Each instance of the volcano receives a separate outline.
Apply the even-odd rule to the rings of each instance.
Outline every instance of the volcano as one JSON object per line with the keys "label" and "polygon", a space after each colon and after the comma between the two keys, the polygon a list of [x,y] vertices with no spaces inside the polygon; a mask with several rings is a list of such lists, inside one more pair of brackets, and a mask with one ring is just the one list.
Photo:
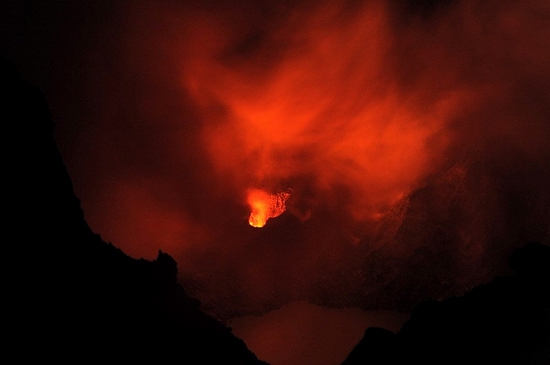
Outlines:
{"label": "volcano", "polygon": [[[144,315],[157,332],[166,332],[180,305],[194,317],[215,319],[216,323],[236,323],[236,319],[263,316],[263,321],[289,313],[305,318],[325,312],[343,320],[346,310],[410,315],[423,302],[463,296],[475,287],[512,274],[507,260],[528,241],[550,246],[550,89],[550,31],[547,0],[510,1],[440,0],[263,1],[169,0],[118,2],[100,0],[78,3],[6,0],[0,6],[0,49],[17,67],[23,78],[43,91],[56,129],[44,111],[46,102],[32,87],[17,95],[23,84],[15,71],[6,72],[6,112],[9,129],[7,144],[15,157],[8,164],[10,237],[23,237],[9,247],[18,283],[10,294],[18,314],[26,303],[41,303],[36,322],[50,318],[41,328],[54,327],[55,318],[62,318],[66,329],[116,325],[109,342],[125,331],[145,350],[149,338],[132,319]],[[81,324],[68,325],[68,307],[89,313],[88,303],[98,310]],[[22,282],[37,285],[38,291],[23,290]],[[397,335],[384,344],[394,349],[405,349],[393,343]],[[51,306],[42,306],[46,298],[56,298]],[[117,309],[110,315],[111,295]],[[166,293],[181,292],[177,300]]]}

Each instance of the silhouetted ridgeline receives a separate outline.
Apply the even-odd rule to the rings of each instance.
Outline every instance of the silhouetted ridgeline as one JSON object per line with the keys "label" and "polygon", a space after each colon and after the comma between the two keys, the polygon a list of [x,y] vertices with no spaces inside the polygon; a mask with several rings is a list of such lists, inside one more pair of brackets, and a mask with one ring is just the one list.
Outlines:
{"label": "silhouetted ridgeline", "polygon": [[2,358],[11,363],[129,363],[232,364],[262,364],[242,341],[231,334],[229,329],[206,315],[199,309],[198,302],[188,297],[176,280],[177,271],[176,262],[162,251],[154,262],[132,259],[91,231],[84,219],[79,200],[74,196],[71,182],[53,138],[53,124],[43,95],[35,88],[23,82],[14,66],[0,55],[1,115],[5,141],[4,200],[4,226],[3,239],[5,272],[3,294],[4,320],[2,325],[4,338]]}
{"label": "silhouetted ridgeline", "polygon": [[425,302],[413,311],[411,318],[397,334],[378,328],[370,328],[366,330],[364,337],[351,353],[343,365],[366,364],[534,364],[546,365],[550,363],[550,247],[532,243],[520,249],[516,250],[510,261],[510,266],[517,272],[514,276],[498,278],[488,284],[477,287],[465,295],[437,302],[435,301]]}

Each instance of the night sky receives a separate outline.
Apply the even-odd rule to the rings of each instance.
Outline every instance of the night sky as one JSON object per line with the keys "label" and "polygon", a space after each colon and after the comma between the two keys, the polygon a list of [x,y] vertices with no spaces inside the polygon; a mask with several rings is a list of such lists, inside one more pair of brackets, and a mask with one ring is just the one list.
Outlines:
{"label": "night sky", "polygon": [[[181,283],[212,315],[226,321],[241,315],[262,314],[299,301],[284,313],[303,319],[307,301],[330,317],[329,307],[408,312],[422,300],[446,298],[505,273],[511,251],[532,240],[550,245],[550,6],[547,0],[431,1],[137,1],[3,1],[0,7],[0,51],[17,66],[24,78],[44,91],[56,125],[56,139],[91,229],[132,257],[154,259],[160,248],[177,259]],[[283,212],[260,229],[249,226],[251,193],[261,191],[266,196],[289,192]]]}

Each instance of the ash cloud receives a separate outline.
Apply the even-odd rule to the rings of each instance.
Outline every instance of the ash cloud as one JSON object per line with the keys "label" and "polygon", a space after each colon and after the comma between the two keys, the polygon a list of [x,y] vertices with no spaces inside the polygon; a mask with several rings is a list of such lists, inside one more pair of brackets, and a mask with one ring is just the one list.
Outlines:
{"label": "ash cloud", "polygon": [[[89,21],[90,33],[82,32],[86,46],[74,68],[81,70],[84,94],[69,115],[83,118],[82,125],[60,124],[58,136],[88,221],[93,229],[134,257],[153,257],[159,248],[176,256],[184,285],[219,317],[266,311],[293,300],[305,300],[324,305],[407,310],[419,301],[459,293],[502,272],[512,249],[534,239],[549,245],[550,223],[550,124],[550,10],[545,1],[409,1],[405,2],[351,1],[337,6],[329,2],[210,2],[142,1],[102,8],[114,22]],[[259,230],[248,227],[247,190],[255,187],[274,192],[292,189],[285,213]],[[70,96],[66,89],[56,95]],[[78,134],[66,131],[78,127]]]}

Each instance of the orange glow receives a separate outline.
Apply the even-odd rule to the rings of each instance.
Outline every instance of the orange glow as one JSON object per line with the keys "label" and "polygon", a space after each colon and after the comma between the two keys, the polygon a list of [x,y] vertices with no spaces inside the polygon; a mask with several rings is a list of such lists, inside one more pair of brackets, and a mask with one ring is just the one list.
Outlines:
{"label": "orange glow", "polygon": [[[224,27],[214,25],[209,31],[201,29],[195,37],[205,39],[193,53],[196,57],[188,62],[183,75],[183,82],[197,104],[201,107],[206,124],[202,131],[205,144],[217,172],[238,190],[245,191],[251,184],[263,186],[290,184],[296,191],[307,190],[315,195],[313,205],[342,207],[353,221],[372,220],[386,212],[409,192],[422,185],[424,180],[438,165],[451,139],[446,124],[463,94],[456,90],[438,91],[437,98],[430,94],[431,79],[423,80],[405,93],[398,86],[393,65],[387,62],[392,47],[392,37],[383,5],[372,3],[353,16],[339,5],[326,4],[315,9],[297,9],[295,16],[289,16],[271,38],[265,40],[265,49],[261,47],[243,61],[239,53],[232,54],[232,36],[220,32]],[[249,203],[253,210],[250,221],[253,226],[262,226],[269,217],[265,216],[267,201],[265,197]],[[277,63],[261,64],[261,72],[255,69],[256,58],[271,53],[269,46],[278,44],[286,45],[278,48]],[[293,178],[308,177],[308,186],[295,186]],[[341,193],[351,198],[343,202],[334,197]],[[296,192],[297,203],[302,197]],[[220,54],[227,55],[220,62]]]}
{"label": "orange glow", "polygon": [[[67,121],[79,138],[60,144],[69,154],[69,167],[88,222],[102,237],[136,258],[155,258],[159,248],[174,256],[189,292],[222,319],[243,313],[262,313],[292,299],[320,304],[382,306],[459,293],[495,274],[503,256],[491,254],[501,245],[506,250],[525,240],[548,242],[550,213],[549,148],[550,23],[547,19],[548,0],[512,1],[484,0],[441,2],[426,14],[426,2],[409,1],[405,7],[388,0],[332,1],[136,1],[114,8],[124,18],[95,34],[85,72],[86,108],[75,107],[73,112],[93,110],[85,115],[59,112]],[[292,194],[282,205],[283,216],[270,222],[272,195],[291,186]],[[61,79],[74,80],[73,72]]]}
{"label": "orange glow", "polygon": [[259,228],[264,226],[269,218],[274,218],[282,214],[286,209],[285,203],[290,196],[290,192],[280,192],[276,194],[271,194],[259,189],[249,189],[247,201],[251,209],[251,212],[249,218],[249,224],[254,227]]}

